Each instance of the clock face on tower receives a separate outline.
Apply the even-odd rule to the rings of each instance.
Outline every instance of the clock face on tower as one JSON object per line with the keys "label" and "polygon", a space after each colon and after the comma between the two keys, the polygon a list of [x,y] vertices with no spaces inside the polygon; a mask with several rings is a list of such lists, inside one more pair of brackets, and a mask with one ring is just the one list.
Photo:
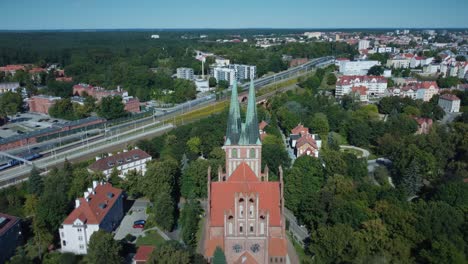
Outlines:
{"label": "clock face on tower", "polygon": [[257,244],[253,244],[250,248],[253,253],[255,253],[259,252],[260,248],[260,245],[256,243]]}

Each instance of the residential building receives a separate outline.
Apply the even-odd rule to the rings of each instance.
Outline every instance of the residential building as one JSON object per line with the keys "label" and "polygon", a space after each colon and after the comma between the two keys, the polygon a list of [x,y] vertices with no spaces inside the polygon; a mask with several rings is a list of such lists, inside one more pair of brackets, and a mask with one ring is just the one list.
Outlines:
{"label": "residential building", "polygon": [[341,74],[346,75],[366,75],[371,67],[378,65],[380,65],[380,61],[369,61],[365,60],[367,61],[342,61],[340,64],[340,68],[339,70]]}
{"label": "residential building", "polygon": [[455,95],[451,94],[444,94],[439,97],[438,104],[446,113],[458,113],[460,109],[460,104],[461,100]]}
{"label": "residential building", "polygon": [[20,84],[17,82],[3,82],[5,83],[0,83],[0,94],[7,92],[15,92],[19,87],[20,89]]}
{"label": "residential building", "polygon": [[358,50],[365,50],[369,49],[370,45],[370,41],[368,40],[360,40],[358,46]]}
{"label": "residential building", "polygon": [[125,175],[130,171],[134,170],[140,172],[143,176],[146,171],[147,162],[151,161],[152,157],[144,151],[137,148],[131,150],[125,150],[114,155],[110,153],[104,158],[96,157],[96,162],[89,166],[89,170],[95,172],[102,172],[108,178],[115,168],[118,172],[120,177],[125,178]]}
{"label": "residential building", "polygon": [[61,252],[68,252],[76,254],[87,254],[87,247],[93,233],[99,230],[103,230],[107,232],[112,232],[118,225],[123,217],[123,205],[122,190],[114,187],[110,183],[104,182],[93,181],[93,185],[84,192],[84,196],[75,200],[75,208],[65,219],[59,229],[60,240],[61,244]]}
{"label": "residential building", "polygon": [[306,32],[305,31],[304,36],[310,39],[311,38],[315,38],[319,39],[322,35],[322,33],[320,32]]}
{"label": "residential building", "polygon": [[217,82],[221,81],[225,81],[229,82],[229,85],[233,85],[236,78],[236,74],[234,69],[226,68],[222,68],[218,67],[213,69],[213,76],[217,81]]}
{"label": "residential building", "polygon": [[388,67],[399,68],[409,68],[411,64],[411,59],[412,59],[414,55],[412,54],[397,54],[388,59],[387,62],[386,66]]}
{"label": "residential building", "polygon": [[129,95],[127,91],[120,88],[120,86],[113,90],[108,90],[102,87],[95,87],[91,85],[87,84],[78,84],[73,86],[73,95],[82,96],[86,95],[90,96],[94,98],[99,102],[105,97],[114,96],[122,96],[122,102],[125,106],[125,110],[132,113],[136,113],[140,112],[140,102],[138,98]]}
{"label": "residential building", "polygon": [[224,67],[230,65],[230,61],[231,60],[220,57],[216,57],[215,59],[215,63],[216,67]]}
{"label": "residential building", "polygon": [[411,58],[410,67],[412,68],[423,67],[432,63],[434,59],[433,57],[428,58],[419,56],[414,56]]}
{"label": "residential building", "polygon": [[359,86],[365,86],[367,89],[367,95],[373,97],[383,97],[387,88],[387,78],[380,76],[372,76],[362,75],[360,76],[343,76],[339,78],[336,85],[336,89],[335,96],[339,98],[343,96],[352,92],[352,87]]}
{"label": "residential building", "polygon": [[38,96],[34,96],[29,99],[28,98],[29,111],[37,113],[48,114],[50,107],[54,105],[56,101],[61,99],[61,97],[50,96],[44,95],[36,95]]}
{"label": "residential building", "polygon": [[367,102],[369,101],[368,94],[368,90],[366,86],[355,86],[353,87],[352,88],[351,93],[357,95],[355,96],[360,99],[358,100],[361,102]]}
{"label": "residential building", "polygon": [[429,133],[431,128],[432,128],[433,123],[432,119],[429,118],[415,117],[414,118],[418,124],[418,129],[416,133],[417,134],[427,134]]}
{"label": "residential building", "polygon": [[256,75],[256,66],[252,65],[231,64],[230,64],[228,67],[235,70],[237,80],[239,81],[246,80],[255,79]]}
{"label": "residential building", "polygon": [[303,126],[302,124],[298,124],[295,128],[292,129],[289,138],[289,142],[290,146],[294,149],[296,157],[300,156],[305,155],[316,157],[318,157],[320,148],[321,148],[322,142],[318,134],[311,134],[308,128]]}
{"label": "residential building", "polygon": [[223,148],[226,153],[226,159],[225,172],[219,167],[217,180],[211,182],[211,172],[209,168],[207,177],[208,191],[207,217],[206,222],[204,248],[204,256],[211,261],[216,248],[219,247],[223,250],[226,257],[227,263],[286,263],[288,255],[285,227],[286,223],[284,216],[283,173],[280,167],[279,174],[280,181],[269,181],[267,168],[262,173],[261,162],[262,143],[260,139],[255,99],[255,88],[251,80],[247,105],[246,122],[242,124],[237,91],[237,81],[234,86],[231,98],[225,142]]}
{"label": "residential building", "polygon": [[138,247],[137,251],[134,257],[133,258],[132,264],[146,264],[150,257],[152,252],[154,251],[155,247],[153,246],[141,245],[143,246]]}
{"label": "residential building", "polygon": [[266,126],[268,126],[268,123],[266,121],[262,120],[263,121],[259,123],[259,132],[261,141],[263,141],[263,140],[267,134],[267,132],[265,130]]}
{"label": "residential building", "polygon": [[196,91],[201,92],[207,92],[211,90],[209,86],[209,82],[208,80],[200,79],[196,79],[194,83],[195,83],[196,87]]}
{"label": "residential building", "polygon": [[177,78],[181,79],[192,80],[194,79],[194,70],[191,68],[177,68]]}
{"label": "residential building", "polygon": [[411,83],[406,86],[402,87],[400,91],[400,96],[405,97],[409,97],[413,99],[418,99],[428,102],[434,95],[439,93],[439,89],[437,83],[433,81],[419,81],[421,82]]}
{"label": "residential building", "polygon": [[0,67],[0,72],[5,72],[3,73],[8,74],[12,76],[14,76],[15,75],[17,71],[26,71],[26,69],[25,65],[5,65],[7,66]]}
{"label": "residential building", "polygon": [[20,219],[16,217],[6,214],[0,213],[0,264],[4,263],[11,257],[15,254],[16,248],[20,242],[21,232]]}

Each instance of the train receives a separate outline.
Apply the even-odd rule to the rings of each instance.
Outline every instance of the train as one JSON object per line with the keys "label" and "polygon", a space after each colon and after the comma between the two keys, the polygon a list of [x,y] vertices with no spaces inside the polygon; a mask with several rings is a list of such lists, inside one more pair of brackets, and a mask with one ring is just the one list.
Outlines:
{"label": "train", "polygon": [[[7,163],[0,165],[0,171],[8,169],[18,165],[24,163],[18,160],[12,159],[7,162]],[[42,157],[43,155],[39,153],[31,153],[31,154],[21,157],[26,160],[31,161]]]}

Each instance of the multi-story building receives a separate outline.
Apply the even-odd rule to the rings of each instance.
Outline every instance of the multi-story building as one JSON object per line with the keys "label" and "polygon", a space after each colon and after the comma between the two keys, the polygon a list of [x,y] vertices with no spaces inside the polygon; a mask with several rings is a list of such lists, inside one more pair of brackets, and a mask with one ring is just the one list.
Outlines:
{"label": "multi-story building", "polygon": [[230,64],[228,67],[231,69],[234,69],[236,73],[236,77],[238,81],[246,80],[255,79],[256,73],[256,66],[252,65],[231,64]]}
{"label": "multi-story building", "polygon": [[358,50],[367,50],[370,46],[370,41],[368,40],[360,40],[358,46]]}
{"label": "multi-story building", "polygon": [[11,257],[15,254],[16,247],[18,246],[20,241],[21,233],[20,219],[16,217],[1,213],[0,214],[0,263],[4,263]]}
{"label": "multi-story building", "polygon": [[125,150],[114,155],[110,152],[107,157],[103,158],[99,157],[96,157],[96,162],[90,165],[88,170],[95,172],[102,172],[108,178],[115,168],[118,172],[120,177],[125,178],[125,175],[130,171],[135,170],[139,172],[144,175],[146,171],[146,166],[147,162],[151,161],[152,157],[144,151],[136,148],[129,151]]}
{"label": "multi-story building", "polygon": [[12,76],[14,76],[15,75],[17,71],[26,71],[26,69],[25,65],[5,65],[7,66],[0,67],[0,72],[5,72],[3,73],[8,74]]}
{"label": "multi-story building", "polygon": [[208,193],[207,218],[205,232],[205,257],[211,260],[217,247],[224,251],[228,263],[287,263],[288,258],[285,228],[283,188],[283,174],[281,168],[279,175],[280,181],[269,181],[268,176],[268,170],[261,171],[261,152],[262,148],[258,126],[255,98],[255,89],[251,80],[247,105],[246,122],[242,124],[236,84],[235,82],[231,98],[227,130],[223,148],[226,154],[226,161],[225,172],[220,168],[218,172],[218,179],[212,182],[210,169],[207,176]]}
{"label": "multi-story building", "polygon": [[353,86],[352,89],[351,93],[355,95],[359,100],[361,102],[367,102],[369,101],[368,94],[368,90],[366,86]]}
{"label": "multi-story building", "polygon": [[408,83],[404,86],[400,88],[396,88],[388,89],[388,95],[393,96],[408,97],[414,99],[419,99],[425,101],[429,101],[434,95],[439,93],[439,89],[437,83],[433,81],[421,81],[419,82],[414,82]]}
{"label": "multi-story building", "polygon": [[91,85],[87,84],[78,84],[73,86],[73,94],[78,96],[82,96],[86,95],[90,96],[94,98],[99,102],[105,97],[114,96],[122,96],[122,102],[125,106],[125,110],[129,112],[135,113],[140,112],[140,102],[138,98],[129,95],[127,91],[117,87],[117,89],[111,90],[104,89],[103,87],[95,87]]}
{"label": "multi-story building", "polygon": [[28,98],[29,111],[37,113],[48,114],[50,107],[54,105],[56,101],[61,99],[61,97],[50,96],[44,95],[36,95],[38,96],[34,96],[29,99]]}
{"label": "multi-story building", "polygon": [[343,61],[341,62],[340,63],[340,68],[339,70],[341,74],[346,75],[366,75],[371,67],[378,65],[380,65],[380,61]]}
{"label": "multi-story building", "polygon": [[451,94],[444,94],[439,97],[438,104],[446,113],[458,113],[460,108],[460,104],[461,100],[455,95]]}
{"label": "multi-story building", "polygon": [[296,157],[303,156],[301,155],[306,155],[314,157],[318,157],[320,148],[321,148],[322,142],[318,134],[313,134],[309,133],[309,129],[301,124],[299,124],[294,128],[292,129],[289,138],[289,144],[294,150]]}
{"label": "multi-story building", "polygon": [[123,217],[123,205],[122,190],[114,187],[109,183],[105,183],[93,181],[92,188],[88,188],[83,197],[75,200],[75,208],[65,219],[59,229],[59,232],[62,252],[70,252],[76,254],[87,254],[87,248],[92,234],[99,230],[103,230],[107,232],[112,232],[118,225]]}
{"label": "multi-story building", "polygon": [[191,68],[177,68],[177,78],[181,79],[192,80],[194,79],[194,70]]}
{"label": "multi-story building", "polygon": [[305,32],[304,35],[305,37],[310,38],[315,38],[319,39],[322,35],[322,33],[320,32]]}
{"label": "multi-story building", "polygon": [[363,86],[367,88],[367,95],[373,97],[383,97],[387,88],[387,78],[380,76],[370,76],[362,75],[360,76],[343,76],[339,78],[336,85],[336,89],[335,96],[339,98],[343,96],[352,92],[352,87]]}
{"label": "multi-story building", "polygon": [[236,80],[236,74],[234,69],[228,68],[224,68],[218,67],[213,69],[213,76],[217,81],[217,82],[221,81],[225,81],[229,82],[229,85],[233,85],[235,80]]}
{"label": "multi-story building", "polygon": [[20,89],[20,84],[17,82],[6,82],[4,83],[0,83],[0,94],[7,92],[15,92],[19,87]]}

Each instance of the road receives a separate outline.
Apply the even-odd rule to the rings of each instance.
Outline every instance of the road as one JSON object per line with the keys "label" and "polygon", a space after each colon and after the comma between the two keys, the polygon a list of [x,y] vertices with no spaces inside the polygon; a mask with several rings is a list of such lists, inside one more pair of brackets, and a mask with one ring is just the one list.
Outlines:
{"label": "road", "polygon": [[[145,131],[145,127],[150,127],[159,122],[167,122],[173,118],[190,111],[212,104],[216,103],[216,95],[212,94],[211,95],[193,100],[179,105],[166,112],[159,115],[153,115],[136,120],[132,120],[128,122],[111,126],[104,129],[104,135],[100,134],[92,138],[86,138],[73,145],[59,148],[52,149],[46,152],[43,158],[33,161],[36,167],[46,170],[51,167],[62,163],[66,158],[70,160],[79,158],[91,155],[99,151],[110,148],[114,145],[125,144],[132,140],[138,139],[147,135],[170,130],[174,126],[154,130],[154,127]],[[321,67],[333,63],[333,57],[324,57],[312,60],[307,63],[270,76],[257,79],[254,82],[257,89],[269,84],[283,80],[306,73],[316,67]],[[30,167],[20,166],[4,171],[0,172],[0,188],[2,188],[26,180],[30,171]],[[278,91],[274,91],[256,98],[259,100],[273,96]],[[247,89],[249,84],[240,85],[243,89]]]}
{"label": "road", "polygon": [[284,214],[284,215],[286,219],[289,223],[289,229],[288,229],[292,234],[296,241],[302,245],[304,245],[303,241],[308,237],[309,237],[309,233],[307,229],[307,228],[304,227],[299,225],[296,218],[291,211],[286,208],[285,207]]}

